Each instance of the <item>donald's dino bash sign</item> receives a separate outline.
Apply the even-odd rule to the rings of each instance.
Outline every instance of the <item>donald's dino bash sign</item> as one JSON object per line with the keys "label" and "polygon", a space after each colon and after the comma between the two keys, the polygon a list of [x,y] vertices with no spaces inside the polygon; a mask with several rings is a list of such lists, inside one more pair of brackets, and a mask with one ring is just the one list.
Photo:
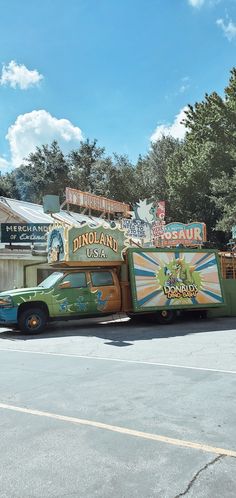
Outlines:
{"label": "donald's dino bash sign", "polygon": [[132,293],[136,311],[156,309],[158,306],[162,309],[167,309],[171,307],[182,309],[186,306],[189,308],[204,308],[212,306],[219,306],[224,304],[218,258],[216,252],[212,250],[170,249],[130,249],[129,254],[130,273],[131,281]]}

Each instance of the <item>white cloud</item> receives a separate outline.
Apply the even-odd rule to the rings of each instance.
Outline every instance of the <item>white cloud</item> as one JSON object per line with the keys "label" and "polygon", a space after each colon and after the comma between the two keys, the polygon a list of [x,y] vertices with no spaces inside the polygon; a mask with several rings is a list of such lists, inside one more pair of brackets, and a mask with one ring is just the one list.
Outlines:
{"label": "white cloud", "polygon": [[185,135],[186,131],[186,127],[182,124],[182,120],[186,117],[185,112],[188,108],[184,107],[175,118],[174,123],[170,125],[163,125],[165,124],[158,125],[156,129],[150,138],[151,141],[154,142],[160,139],[164,136],[166,136],[170,135],[174,138],[179,139],[183,139]]}
{"label": "white cloud", "polygon": [[189,85],[185,85],[183,83],[179,89],[179,93],[184,93],[189,89]]}
{"label": "white cloud", "polygon": [[223,0],[187,0],[189,5],[190,5],[195,8],[199,8],[203,6],[204,5],[208,5],[209,7],[213,7],[221,2]]}
{"label": "white cloud", "polygon": [[190,87],[189,81],[189,77],[186,76],[181,79],[181,85],[179,89],[178,93],[185,93]]}
{"label": "white cloud", "polygon": [[7,169],[10,165],[10,164],[7,160],[2,157],[0,157],[0,173],[2,169]]}
{"label": "white cloud", "polygon": [[188,0],[188,3],[193,7],[201,7],[205,2],[205,0]]}
{"label": "white cloud", "polygon": [[228,19],[230,20],[225,21],[221,18],[216,21],[216,24],[223,30],[224,34],[229,41],[232,41],[236,36],[236,24],[233,23],[232,20]]}
{"label": "white cloud", "polygon": [[62,150],[78,146],[79,141],[83,138],[82,135],[81,129],[75,126],[68,119],[58,119],[54,117],[48,112],[44,110],[35,111],[18,116],[14,124],[9,127],[6,138],[8,139],[11,153],[11,161],[13,166],[17,167],[21,165],[25,157],[35,150],[35,147],[44,144],[50,144],[53,140],[57,140]]}
{"label": "white cloud", "polygon": [[17,64],[13,59],[8,65],[3,65],[1,78],[0,79],[0,85],[8,85],[14,89],[18,87],[23,90],[25,90],[32,86],[37,85],[44,77],[36,70],[31,70],[27,69],[25,65],[21,65]]}

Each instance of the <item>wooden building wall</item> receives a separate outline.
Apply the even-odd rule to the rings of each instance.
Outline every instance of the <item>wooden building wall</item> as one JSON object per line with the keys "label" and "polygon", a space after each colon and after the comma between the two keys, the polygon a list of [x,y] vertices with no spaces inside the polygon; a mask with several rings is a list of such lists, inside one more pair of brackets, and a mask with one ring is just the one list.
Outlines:
{"label": "wooden building wall", "polygon": [[36,286],[38,282],[38,269],[47,269],[50,267],[45,260],[45,258],[33,257],[30,255],[24,255],[23,257],[18,255],[0,254],[0,291],[9,290],[15,288],[19,288]]}

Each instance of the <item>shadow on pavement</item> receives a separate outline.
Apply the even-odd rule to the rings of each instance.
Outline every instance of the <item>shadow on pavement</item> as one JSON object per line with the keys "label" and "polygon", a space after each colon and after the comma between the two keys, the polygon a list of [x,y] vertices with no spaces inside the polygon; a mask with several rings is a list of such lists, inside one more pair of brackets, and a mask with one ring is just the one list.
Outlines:
{"label": "shadow on pavement", "polygon": [[187,314],[186,316],[178,318],[175,323],[167,325],[161,325],[157,323],[143,319],[138,322],[122,317],[105,318],[85,319],[74,321],[50,323],[44,333],[32,335],[27,335],[15,330],[7,330],[0,332],[0,340],[23,341],[29,341],[50,338],[71,337],[75,336],[94,337],[100,338],[105,340],[105,344],[120,347],[131,346],[133,342],[141,340],[147,340],[177,337],[200,333],[233,330],[236,328],[236,318],[224,318],[202,319],[197,316]]}

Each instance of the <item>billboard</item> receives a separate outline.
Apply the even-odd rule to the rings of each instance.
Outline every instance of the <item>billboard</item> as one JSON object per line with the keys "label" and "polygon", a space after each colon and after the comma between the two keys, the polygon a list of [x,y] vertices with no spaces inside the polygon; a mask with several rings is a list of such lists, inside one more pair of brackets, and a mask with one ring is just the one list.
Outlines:
{"label": "billboard", "polygon": [[182,244],[185,246],[201,246],[206,240],[206,225],[203,223],[197,222],[186,224],[176,222],[174,223],[169,223],[163,227],[163,232],[160,237],[160,246],[176,246]]}
{"label": "billboard", "polygon": [[133,303],[135,311],[158,309],[167,309],[170,307],[178,309],[189,308],[207,308],[213,306],[217,307],[224,304],[218,258],[215,252],[211,250],[188,250],[136,249],[129,249],[129,262]]}
{"label": "billboard", "polygon": [[67,187],[66,190],[66,203],[76,205],[84,208],[91,209],[97,211],[111,214],[118,213],[122,213],[124,217],[129,217],[130,205],[117,201],[100,196],[95,195],[88,192],[85,192]]}
{"label": "billboard", "polygon": [[55,227],[48,233],[48,259],[49,263],[62,262],[80,262],[82,266],[86,263],[95,264],[99,262],[107,263],[110,262],[114,263],[123,261],[123,253],[125,249],[126,241],[125,232],[117,228],[107,228],[102,225],[96,227],[92,227],[88,225],[84,225],[81,227]]}

